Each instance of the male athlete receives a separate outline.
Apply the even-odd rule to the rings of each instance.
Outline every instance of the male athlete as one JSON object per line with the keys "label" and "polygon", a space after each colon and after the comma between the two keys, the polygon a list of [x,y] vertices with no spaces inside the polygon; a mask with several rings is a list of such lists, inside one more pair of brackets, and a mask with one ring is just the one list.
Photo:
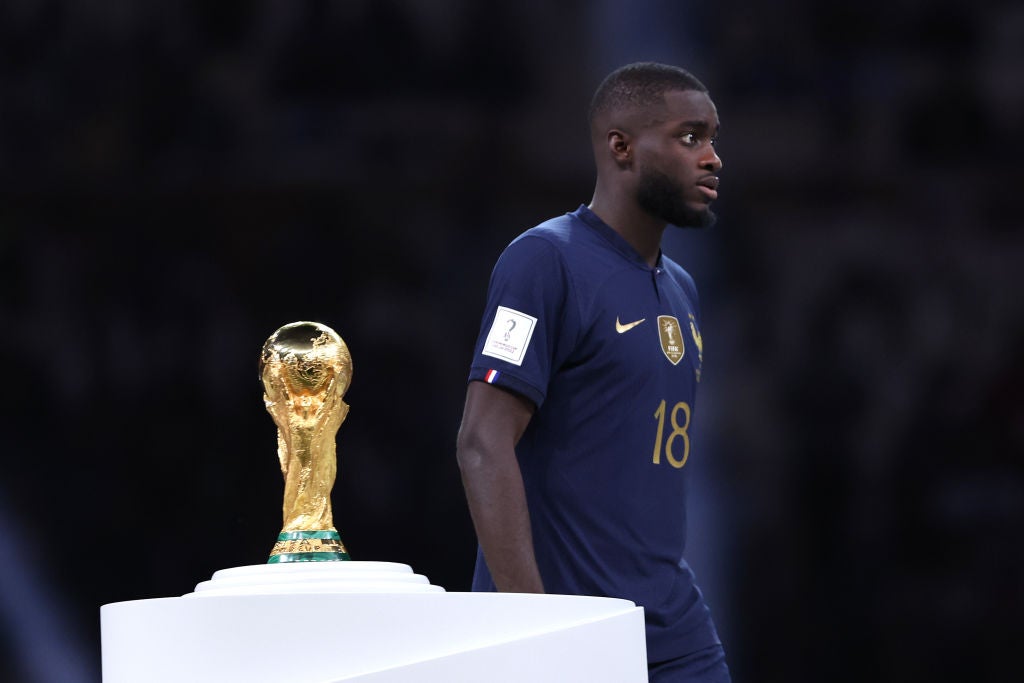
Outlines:
{"label": "male athlete", "polygon": [[472,363],[457,453],[471,514],[480,544],[472,589],[595,595],[630,599],[645,609],[650,682],[729,682],[723,649],[692,572],[683,558],[686,536],[685,494],[691,453],[693,411],[702,362],[699,303],[692,277],[659,250],[665,226],[702,227],[715,222],[709,206],[716,197],[721,160],[714,149],[719,123],[716,109],[703,84],[683,69],[655,63],[637,63],[616,70],[597,88],[588,114],[598,179],[591,204],[527,230],[508,246],[493,269],[484,316]]}

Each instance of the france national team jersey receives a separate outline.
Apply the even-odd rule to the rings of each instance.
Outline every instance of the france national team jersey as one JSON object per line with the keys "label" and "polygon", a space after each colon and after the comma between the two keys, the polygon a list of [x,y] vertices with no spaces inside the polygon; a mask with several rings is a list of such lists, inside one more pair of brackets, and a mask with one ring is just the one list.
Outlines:
{"label": "france national team jersey", "polygon": [[[516,238],[501,255],[492,274],[485,313],[469,379],[484,381],[525,396],[538,407],[516,449],[525,485],[538,566],[547,592],[619,597],[631,600],[645,608],[649,662],[663,661],[719,643],[710,616],[683,555],[686,538],[686,490],[691,453],[693,409],[703,361],[697,293],[690,275],[663,255],[654,269],[620,236],[584,205],[575,212],[547,221]],[[473,590],[495,590],[483,557],[478,555]]]}

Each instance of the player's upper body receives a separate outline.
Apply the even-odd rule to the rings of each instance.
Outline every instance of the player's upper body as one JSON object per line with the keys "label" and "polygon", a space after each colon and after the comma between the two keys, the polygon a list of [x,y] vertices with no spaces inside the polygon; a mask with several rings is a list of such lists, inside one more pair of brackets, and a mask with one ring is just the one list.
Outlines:
{"label": "player's upper body", "polygon": [[[682,268],[663,255],[653,267],[586,206],[529,230],[505,250],[494,269],[483,323],[469,377],[529,399],[536,409],[515,449],[524,485],[536,563],[547,592],[624,597],[645,606],[651,659],[668,659],[717,643],[708,613],[683,556],[686,539],[686,491],[691,451],[691,423],[703,357],[698,300],[692,280]],[[495,590],[495,585],[484,562],[479,557],[473,590]]]}
{"label": "player's upper body", "polygon": [[705,88],[688,74],[677,71],[601,85],[591,108],[591,131],[599,175],[592,204],[529,230],[506,249],[495,268],[473,364],[458,445],[459,463],[485,563],[479,563],[475,587],[522,592],[548,591],[626,597],[644,606],[647,617],[649,660],[668,659],[717,642],[712,624],[682,555],[685,544],[685,495],[692,414],[702,355],[698,298],[690,276],[659,251],[665,225],[709,225],[721,162],[713,147],[719,119]]}

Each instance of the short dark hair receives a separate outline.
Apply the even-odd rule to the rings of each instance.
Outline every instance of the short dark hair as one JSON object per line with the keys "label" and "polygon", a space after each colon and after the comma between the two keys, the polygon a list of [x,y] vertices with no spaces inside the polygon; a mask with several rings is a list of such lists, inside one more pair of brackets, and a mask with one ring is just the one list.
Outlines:
{"label": "short dark hair", "polygon": [[674,90],[707,92],[707,88],[694,76],[683,68],[654,62],[637,62],[620,67],[606,77],[595,92],[588,110],[588,120],[591,124],[602,113],[626,107],[644,107],[662,103],[666,91]]}

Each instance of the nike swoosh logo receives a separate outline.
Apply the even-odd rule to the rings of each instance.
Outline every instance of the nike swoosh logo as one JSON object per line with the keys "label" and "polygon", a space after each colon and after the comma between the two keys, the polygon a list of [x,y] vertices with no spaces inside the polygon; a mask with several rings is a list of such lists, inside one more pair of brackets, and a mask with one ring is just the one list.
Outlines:
{"label": "nike swoosh logo", "polygon": [[621,324],[617,316],[615,323],[616,331],[620,334],[624,333],[632,329],[646,320],[646,318],[642,319],[626,324]]}

